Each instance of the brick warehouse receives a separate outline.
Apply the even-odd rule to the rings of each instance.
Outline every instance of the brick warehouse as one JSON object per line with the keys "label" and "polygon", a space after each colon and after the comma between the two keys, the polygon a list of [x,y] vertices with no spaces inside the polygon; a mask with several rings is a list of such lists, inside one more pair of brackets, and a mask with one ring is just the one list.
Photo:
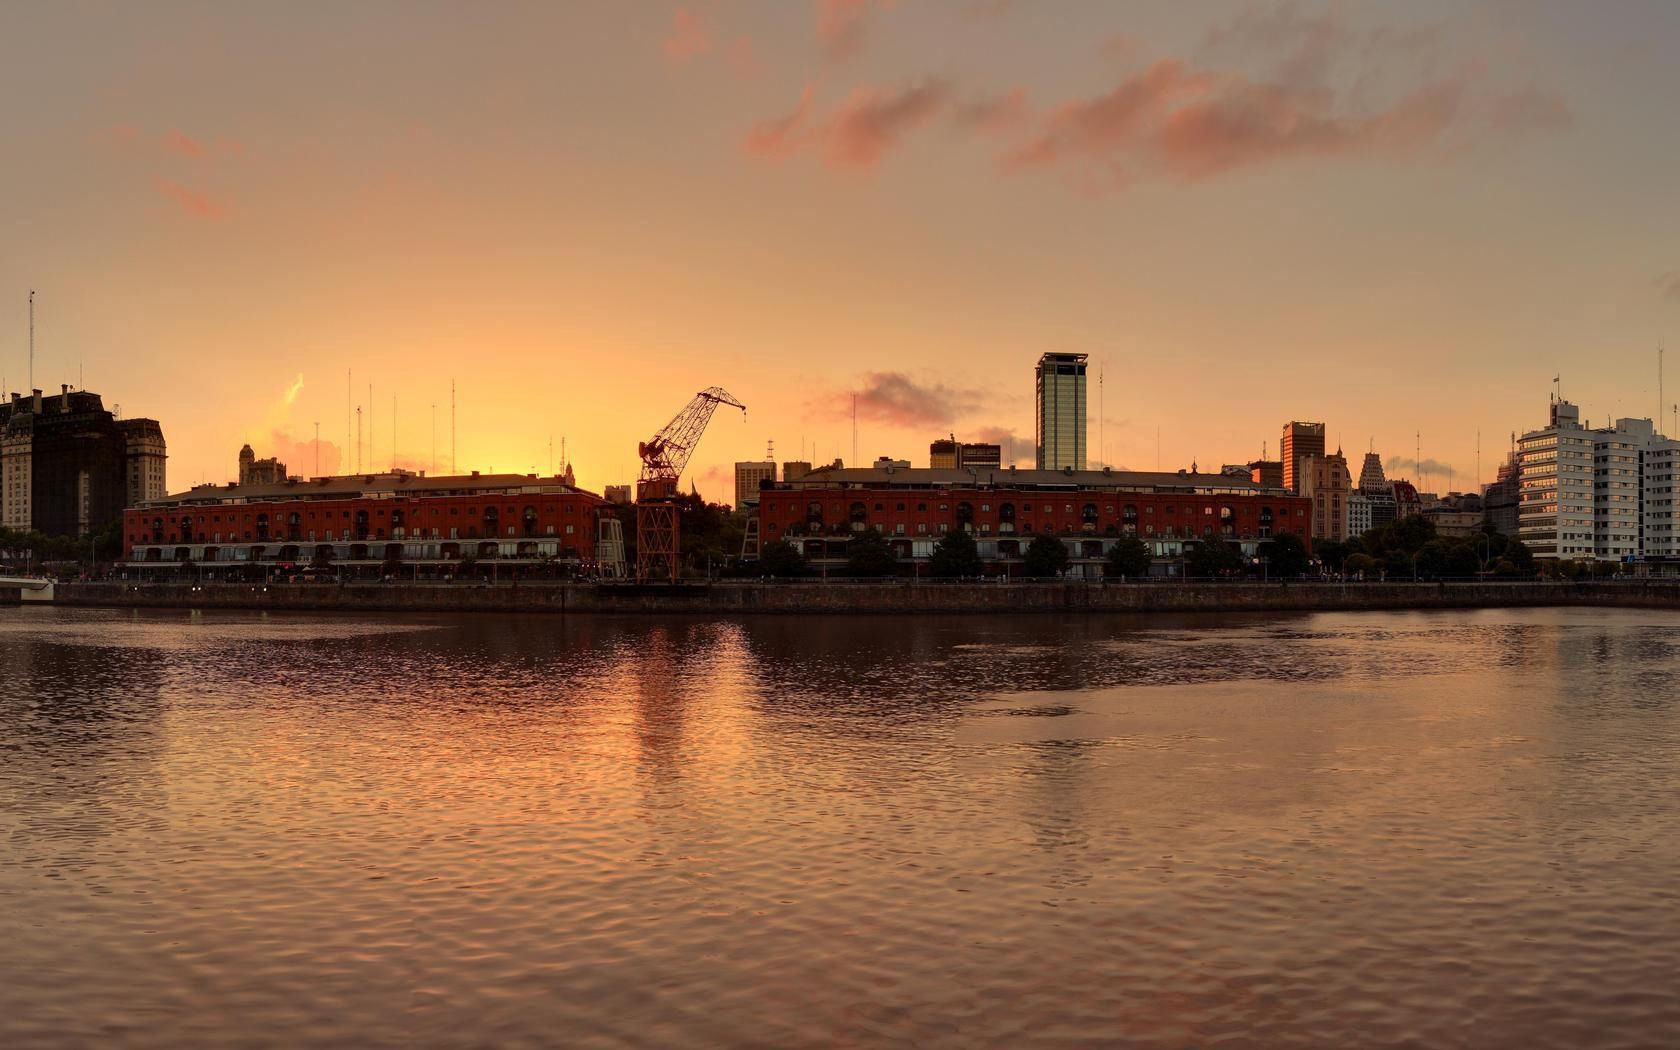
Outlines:
{"label": "brick warehouse", "polygon": [[400,471],[369,475],[304,479],[257,485],[203,485],[182,494],[144,502],[123,512],[124,550],[131,567],[168,569],[189,560],[204,568],[252,566],[283,569],[321,560],[343,568],[373,568],[390,561],[400,561],[420,575],[469,558],[488,559],[515,566],[554,563],[582,566],[593,561],[604,499],[554,478],[512,474],[431,477]]}
{"label": "brick warehouse", "polygon": [[908,469],[904,468],[830,468],[762,489],[755,517],[759,542],[787,539],[817,566],[843,563],[846,538],[871,526],[883,532],[901,559],[912,565],[929,557],[941,534],[965,526],[974,534],[982,559],[1007,571],[1036,533],[1057,536],[1069,547],[1076,575],[1100,575],[1097,565],[1120,536],[1135,536],[1151,545],[1159,574],[1173,574],[1187,544],[1216,534],[1240,546],[1246,557],[1256,557],[1261,541],[1283,533],[1297,534],[1310,549],[1311,500],[1240,477],[1187,472]]}

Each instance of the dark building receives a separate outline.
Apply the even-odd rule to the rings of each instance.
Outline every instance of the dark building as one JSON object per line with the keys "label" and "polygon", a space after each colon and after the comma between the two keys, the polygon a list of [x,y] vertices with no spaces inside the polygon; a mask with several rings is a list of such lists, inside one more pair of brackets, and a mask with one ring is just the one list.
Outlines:
{"label": "dark building", "polygon": [[3,484],[3,524],[8,528],[62,536],[85,536],[118,519],[125,506],[162,494],[165,488],[164,465],[167,453],[159,423],[148,419],[118,421],[103,405],[99,395],[62,387],[59,396],[43,396],[39,389],[26,396],[14,393],[9,402],[0,406],[0,480]]}

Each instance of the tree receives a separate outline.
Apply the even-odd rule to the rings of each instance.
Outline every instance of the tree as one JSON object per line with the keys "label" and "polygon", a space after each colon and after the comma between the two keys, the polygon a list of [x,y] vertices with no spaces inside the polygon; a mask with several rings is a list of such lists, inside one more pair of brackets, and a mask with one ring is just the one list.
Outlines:
{"label": "tree", "polygon": [[764,575],[775,577],[800,577],[806,575],[808,571],[805,559],[797,548],[786,539],[776,539],[763,546],[760,556],[760,567]]}
{"label": "tree", "polygon": [[1069,567],[1070,559],[1065,543],[1049,534],[1039,534],[1031,541],[1023,557],[1025,575],[1029,577],[1053,577],[1065,571]]}
{"label": "tree", "polygon": [[1134,536],[1128,536],[1115,543],[1110,549],[1105,566],[1105,576],[1114,577],[1142,577],[1148,575],[1153,561],[1153,553],[1148,543]]}
{"label": "tree", "polygon": [[1240,549],[1219,537],[1210,535],[1202,537],[1186,557],[1186,572],[1193,577],[1221,577],[1242,571],[1244,564]]}
{"label": "tree", "polygon": [[1343,572],[1348,575],[1361,575],[1368,577],[1375,574],[1379,563],[1369,555],[1361,553],[1350,554],[1343,563]]}
{"label": "tree", "polygon": [[[1268,573],[1279,578],[1298,577],[1307,572],[1310,564],[1309,554],[1302,540],[1292,533],[1282,533],[1260,546],[1260,556],[1269,560]],[[1338,558],[1335,564],[1340,568],[1346,558]],[[1337,544],[1345,550],[1345,545]]]}
{"label": "tree", "polygon": [[878,529],[871,527],[853,534],[847,546],[847,575],[861,577],[883,577],[896,573],[897,559],[890,545]]}
{"label": "tree", "polygon": [[935,544],[929,569],[934,577],[945,578],[972,577],[982,575],[983,567],[974,539],[967,530],[960,528],[947,533]]}
{"label": "tree", "polygon": [[[1346,557],[1351,553],[1347,544],[1342,541],[1326,538],[1319,538],[1314,540],[1314,550],[1325,567],[1332,570],[1338,570],[1343,568]],[[1279,575],[1285,575],[1279,570],[1273,569]]]}

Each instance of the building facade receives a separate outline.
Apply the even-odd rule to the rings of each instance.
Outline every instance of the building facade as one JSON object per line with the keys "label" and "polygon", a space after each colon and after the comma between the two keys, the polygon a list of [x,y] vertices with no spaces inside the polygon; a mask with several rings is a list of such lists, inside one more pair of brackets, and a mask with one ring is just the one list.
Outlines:
{"label": "building facade", "polygon": [[1352,490],[1352,482],[1345,458],[1339,450],[1329,455],[1303,455],[1296,458],[1298,494],[1312,500],[1312,537],[1341,540],[1349,535],[1348,503]]}
{"label": "building facade", "polygon": [[1347,537],[1356,537],[1361,536],[1372,528],[1372,500],[1356,488],[1347,496]]}
{"label": "building facade", "polygon": [[281,484],[204,486],[128,509],[122,515],[124,551],[130,569],[171,571],[189,560],[201,569],[249,569],[260,572],[287,571],[312,563],[351,568],[400,563],[419,572],[434,572],[471,557],[524,566],[557,561],[579,566],[593,562],[606,500],[552,478],[524,475],[430,477],[399,471],[389,473],[286,481]]}
{"label": "building facade", "polygon": [[43,396],[39,389],[26,396],[14,393],[9,402],[0,406],[0,485],[5,486],[0,505],[0,523],[13,530],[35,530],[52,536],[86,536],[107,526],[135,499],[164,491],[167,453],[160,425],[149,418],[119,421],[104,407],[99,394],[71,390],[66,384],[58,396]]}
{"label": "building facade", "polygon": [[1325,435],[1325,424],[1319,423],[1293,421],[1283,426],[1280,447],[1284,488],[1299,493],[1302,485],[1300,459],[1304,457],[1322,457],[1326,454]]}
{"label": "building facade", "polygon": [[738,508],[757,502],[760,487],[763,482],[775,482],[777,475],[776,462],[768,461],[737,461],[734,466],[735,494],[734,505]]}
{"label": "building facade", "polygon": [[1037,468],[1041,470],[1085,470],[1087,466],[1087,447],[1086,354],[1047,353],[1042,355],[1036,367],[1036,418]]}
{"label": "building facade", "polygon": [[1520,496],[1518,484],[1518,455],[1514,450],[1497,469],[1495,481],[1484,488],[1483,495],[1484,516],[1487,523],[1502,534],[1513,538],[1518,537]]}
{"label": "building facade", "polygon": [[785,538],[817,566],[843,564],[848,536],[873,526],[885,535],[908,571],[929,558],[939,537],[959,527],[973,533],[982,559],[999,572],[1018,562],[1032,538],[1045,533],[1067,544],[1078,574],[1100,575],[1100,562],[1121,537],[1136,537],[1149,544],[1162,572],[1168,572],[1199,539],[1216,535],[1237,544],[1252,557],[1261,541],[1287,532],[1310,544],[1310,500],[1225,475],[1109,471],[1052,471],[1004,470],[983,475],[955,469],[828,469],[764,490],[757,512],[759,535],[767,542]]}
{"label": "building facade", "polygon": [[1517,450],[1518,536],[1539,558],[1629,561],[1670,556],[1673,519],[1671,439],[1657,433],[1650,419],[1622,418],[1609,427],[1589,428],[1582,424],[1577,406],[1555,398],[1550,405],[1548,426],[1521,435]]}
{"label": "building facade", "polygon": [[238,483],[242,486],[282,484],[289,476],[286,465],[274,457],[257,460],[251,446],[247,444],[241,448],[238,457]]}

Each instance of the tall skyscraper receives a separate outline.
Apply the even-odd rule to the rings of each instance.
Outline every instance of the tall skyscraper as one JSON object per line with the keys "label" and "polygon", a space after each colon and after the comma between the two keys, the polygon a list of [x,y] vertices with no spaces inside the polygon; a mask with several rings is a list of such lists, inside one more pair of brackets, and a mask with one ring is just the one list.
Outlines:
{"label": "tall skyscraper", "polygon": [[1323,423],[1314,423],[1294,421],[1283,426],[1281,446],[1281,456],[1284,487],[1293,492],[1299,492],[1301,483],[1298,460],[1305,456],[1325,457],[1325,427]]}
{"label": "tall skyscraper", "polygon": [[1087,443],[1086,354],[1047,353],[1042,355],[1036,367],[1036,408],[1037,468],[1042,469],[1087,469]]}
{"label": "tall skyscraper", "polygon": [[735,463],[735,504],[737,508],[749,505],[755,505],[758,501],[761,481],[776,482],[776,465],[775,461],[765,461],[739,461]]}

